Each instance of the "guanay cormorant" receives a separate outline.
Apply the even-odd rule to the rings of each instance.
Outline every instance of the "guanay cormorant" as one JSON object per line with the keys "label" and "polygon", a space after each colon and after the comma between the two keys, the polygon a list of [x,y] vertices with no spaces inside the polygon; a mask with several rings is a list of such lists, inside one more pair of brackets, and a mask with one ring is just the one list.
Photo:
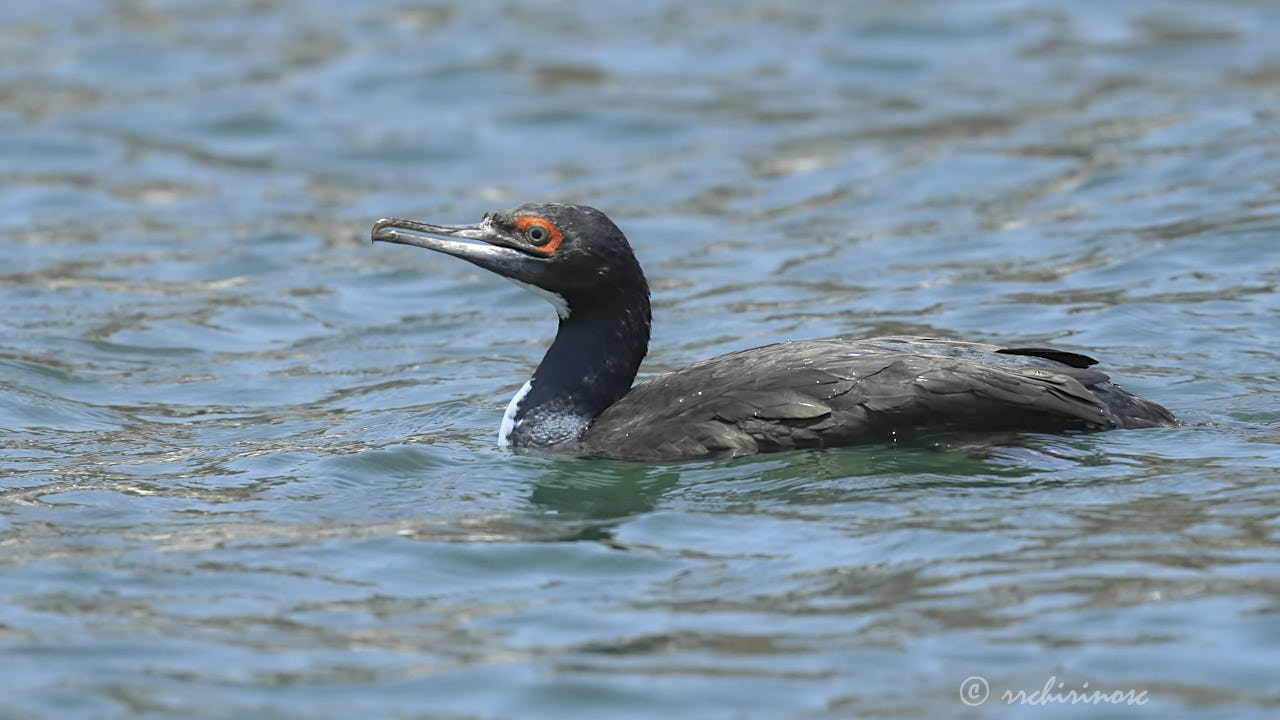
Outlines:
{"label": "guanay cormorant", "polygon": [[461,258],[504,277],[549,301],[560,317],[557,335],[534,373],[512,399],[501,422],[500,445],[590,456],[662,461],[853,444],[942,430],[1026,431],[1083,431],[1176,425],[1174,416],[1166,408],[1123,391],[1085,355],[1042,348],[1004,348],[997,345],[910,337],[887,337],[853,340],[835,338],[774,344],[726,354],[631,386],[650,339],[650,302],[647,281],[624,234],[598,209],[570,204],[530,204],[486,214],[479,224],[446,226],[399,219],[380,219],[372,229],[372,240],[417,246]]}

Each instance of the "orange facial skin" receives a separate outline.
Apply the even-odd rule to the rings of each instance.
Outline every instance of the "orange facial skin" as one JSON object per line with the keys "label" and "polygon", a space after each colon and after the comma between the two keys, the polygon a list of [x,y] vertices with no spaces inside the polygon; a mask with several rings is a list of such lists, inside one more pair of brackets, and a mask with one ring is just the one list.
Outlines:
{"label": "orange facial skin", "polygon": [[539,243],[535,243],[535,247],[549,256],[555,253],[562,241],[563,235],[561,231],[545,219],[537,216],[523,216],[514,218],[513,222],[516,228],[522,233],[527,233],[530,228],[537,225],[546,231],[546,238]]}

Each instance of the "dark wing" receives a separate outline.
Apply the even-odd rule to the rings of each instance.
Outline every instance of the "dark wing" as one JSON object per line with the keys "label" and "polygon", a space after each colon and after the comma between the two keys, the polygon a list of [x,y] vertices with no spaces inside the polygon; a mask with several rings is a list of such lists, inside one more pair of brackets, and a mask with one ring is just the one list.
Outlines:
{"label": "dark wing", "polygon": [[[837,446],[945,429],[1034,431],[1087,430],[1172,424],[1173,418],[1164,408],[1133,397],[1110,383],[1105,373],[1057,361],[1048,351],[1034,349],[1025,356],[998,353],[1000,346],[913,338],[880,338],[854,341],[835,339],[776,344],[720,356],[639,384],[598,418],[580,440],[592,454],[648,459],[676,459],[715,455],[739,455],[804,447]],[[1108,402],[1118,402],[1128,415],[1137,414],[1148,420],[1145,424],[1114,410]]]}
{"label": "dark wing", "polygon": [[994,351],[1002,354],[1038,357],[1050,360],[1077,368],[1087,368],[1099,364],[1097,360],[1085,355],[1048,348],[1004,348]]}

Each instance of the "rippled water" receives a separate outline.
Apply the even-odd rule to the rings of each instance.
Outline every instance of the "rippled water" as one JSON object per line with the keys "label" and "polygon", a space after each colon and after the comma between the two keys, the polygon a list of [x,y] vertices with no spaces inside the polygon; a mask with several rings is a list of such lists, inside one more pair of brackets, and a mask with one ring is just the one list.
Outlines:
{"label": "rippled water", "polygon": [[[203,2],[7,3],[0,28],[0,690],[6,717],[638,717],[1046,716],[1273,717],[1280,705],[1280,504],[1276,481],[1280,460],[1280,6],[1266,0],[1114,2],[637,3]],[[656,337],[643,373],[659,372],[718,353],[787,338],[912,333],[1063,347],[1096,355],[1127,388],[1173,408],[1187,427],[1070,437],[1005,437],[926,448],[871,447],[661,466],[509,455],[493,446],[505,402],[531,371],[555,327],[547,305],[460,262],[411,248],[368,245],[371,222],[386,214],[457,223],[530,199],[587,202],[608,211],[629,235],[654,285]],[[1000,696],[1045,686],[1147,692],[1142,707],[1010,706]],[[973,709],[959,687],[975,675],[991,694]]]}

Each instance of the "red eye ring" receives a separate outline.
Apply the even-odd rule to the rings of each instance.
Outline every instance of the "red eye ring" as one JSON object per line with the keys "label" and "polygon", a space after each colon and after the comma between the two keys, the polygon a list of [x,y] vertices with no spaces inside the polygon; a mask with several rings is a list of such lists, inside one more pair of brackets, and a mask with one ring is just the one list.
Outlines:
{"label": "red eye ring", "polygon": [[[524,234],[535,247],[548,255],[554,254],[563,240],[563,233],[547,220],[537,216],[522,216],[513,219],[513,223],[519,232]],[[541,230],[540,237],[535,237],[534,229]]]}

